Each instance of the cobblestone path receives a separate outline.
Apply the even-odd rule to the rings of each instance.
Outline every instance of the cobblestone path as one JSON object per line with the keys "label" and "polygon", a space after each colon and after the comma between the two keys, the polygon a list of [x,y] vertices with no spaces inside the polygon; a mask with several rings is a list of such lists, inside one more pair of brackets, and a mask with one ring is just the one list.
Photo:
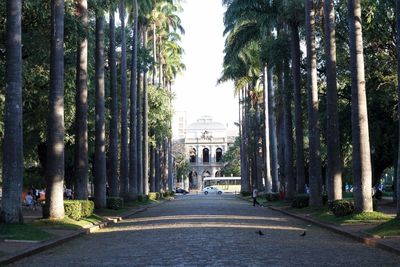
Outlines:
{"label": "cobblestone path", "polygon": [[[400,257],[376,248],[368,247],[344,237],[272,211],[267,208],[254,207],[249,203],[229,195],[217,196],[187,195],[153,208],[96,233],[79,238],[52,249],[15,263],[15,266],[207,266],[374,266],[400,266]],[[306,236],[300,236],[306,229]]]}

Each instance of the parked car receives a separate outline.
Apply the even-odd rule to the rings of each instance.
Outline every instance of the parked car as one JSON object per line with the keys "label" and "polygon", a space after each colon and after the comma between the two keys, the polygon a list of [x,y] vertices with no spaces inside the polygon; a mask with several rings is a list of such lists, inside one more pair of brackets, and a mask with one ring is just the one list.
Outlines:
{"label": "parked car", "polygon": [[175,189],[176,194],[177,193],[180,193],[185,194],[183,195],[190,193],[188,191],[182,188],[178,187]]}
{"label": "parked car", "polygon": [[208,186],[204,188],[203,191],[204,194],[207,195],[210,193],[216,193],[220,195],[223,193],[223,190],[213,186]]}

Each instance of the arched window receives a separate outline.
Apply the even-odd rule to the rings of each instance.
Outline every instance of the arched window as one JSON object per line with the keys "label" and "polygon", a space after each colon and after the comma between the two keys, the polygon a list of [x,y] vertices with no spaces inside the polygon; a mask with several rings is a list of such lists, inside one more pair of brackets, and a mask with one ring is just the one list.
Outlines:
{"label": "arched window", "polygon": [[215,173],[215,177],[221,177],[220,171],[218,171]]}
{"label": "arched window", "polygon": [[221,148],[217,148],[216,151],[216,162],[221,162],[222,160],[222,150]]}
{"label": "arched window", "polygon": [[203,162],[205,163],[207,162],[208,164],[209,160],[209,150],[208,148],[204,148],[203,151]]}
{"label": "arched window", "polygon": [[195,148],[192,148],[189,153],[190,161],[191,163],[195,163],[196,161],[196,152],[197,152]]}

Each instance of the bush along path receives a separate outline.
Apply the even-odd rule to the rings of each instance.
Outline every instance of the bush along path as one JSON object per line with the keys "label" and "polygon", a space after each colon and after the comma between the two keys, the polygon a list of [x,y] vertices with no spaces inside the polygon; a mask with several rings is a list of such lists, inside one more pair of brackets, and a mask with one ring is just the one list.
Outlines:
{"label": "bush along path", "polygon": [[24,224],[18,224],[10,225],[0,224],[0,265],[7,264],[31,255],[85,234],[89,234],[96,231],[101,228],[105,227],[110,223],[115,223],[145,210],[162,204],[166,201],[172,200],[174,197],[168,194],[161,198],[158,193],[147,196],[143,196],[134,201],[124,202],[122,198],[107,198],[107,209],[94,209],[94,202],[89,200],[84,201],[78,200],[64,200],[65,217],[61,220],[54,220],[42,219],[42,208],[38,207],[34,210],[23,207]]}
{"label": "bush along path", "polygon": [[[308,207],[308,195],[296,195],[292,201],[282,200],[275,193],[263,195],[257,198],[260,204],[268,208],[305,221],[351,238],[368,245],[380,248],[396,254],[400,256],[400,220],[395,219],[396,207],[392,200],[388,198],[375,202],[374,207],[375,211],[366,213],[354,213],[354,205],[352,199],[345,199],[329,203],[327,201],[323,207]],[[248,196],[237,195],[240,198],[247,201],[252,201],[252,197]]]}

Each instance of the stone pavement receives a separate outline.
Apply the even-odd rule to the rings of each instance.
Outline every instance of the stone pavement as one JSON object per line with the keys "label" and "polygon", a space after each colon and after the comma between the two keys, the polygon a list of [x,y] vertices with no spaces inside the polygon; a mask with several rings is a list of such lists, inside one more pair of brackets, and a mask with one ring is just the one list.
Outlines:
{"label": "stone pavement", "polygon": [[[298,219],[278,211],[260,207],[253,207],[250,203],[237,198],[232,195],[210,195],[206,196],[189,194],[149,209],[101,229],[93,234],[80,237],[25,259],[15,262],[13,266],[181,266],[317,266],[400,266],[400,256],[375,247],[367,246],[304,220],[304,218]],[[307,235],[300,236],[305,230]]]}

